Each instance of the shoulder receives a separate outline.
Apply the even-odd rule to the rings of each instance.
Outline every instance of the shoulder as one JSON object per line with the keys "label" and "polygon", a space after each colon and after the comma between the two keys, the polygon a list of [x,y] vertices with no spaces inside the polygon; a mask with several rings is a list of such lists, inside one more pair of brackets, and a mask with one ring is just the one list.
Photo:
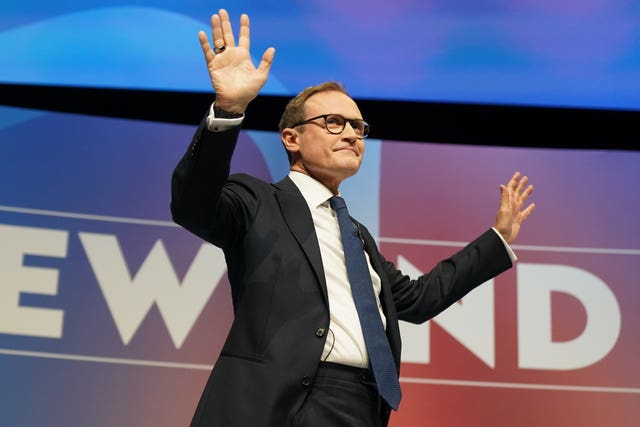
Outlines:
{"label": "shoulder", "polygon": [[245,173],[233,173],[227,178],[224,189],[234,191],[247,191],[251,193],[257,193],[261,194],[273,192],[273,185],[262,179]]}

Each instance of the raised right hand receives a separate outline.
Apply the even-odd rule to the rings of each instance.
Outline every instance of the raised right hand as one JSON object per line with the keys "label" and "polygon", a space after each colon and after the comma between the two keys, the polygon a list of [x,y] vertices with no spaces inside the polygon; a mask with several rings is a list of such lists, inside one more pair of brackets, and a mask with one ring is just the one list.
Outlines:
{"label": "raised right hand", "polygon": [[[249,52],[250,42],[249,16],[242,13],[240,20],[240,29],[237,46],[228,14],[225,9],[220,9],[217,14],[213,14],[211,18],[212,32],[212,45],[204,31],[200,31],[198,35],[210,78],[216,97],[215,102],[217,107],[229,112],[244,113],[248,104],[257,96],[260,90],[266,83],[275,53],[275,48],[271,47],[264,52],[259,66],[256,68],[253,63]],[[214,49],[224,46],[224,50]]]}

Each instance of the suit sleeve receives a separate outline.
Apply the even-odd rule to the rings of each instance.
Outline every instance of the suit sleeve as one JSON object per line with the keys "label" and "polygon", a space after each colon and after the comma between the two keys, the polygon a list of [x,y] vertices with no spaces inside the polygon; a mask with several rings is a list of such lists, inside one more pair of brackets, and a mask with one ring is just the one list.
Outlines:
{"label": "suit sleeve", "polygon": [[471,291],[486,281],[511,268],[512,262],[502,242],[493,230],[489,229],[476,239],[450,257],[439,262],[429,271],[416,278],[411,278],[397,269],[393,263],[385,260],[383,262],[386,277],[389,281],[391,287],[393,302],[398,319],[418,324],[431,319],[456,302]]}
{"label": "suit sleeve", "polygon": [[229,218],[233,218],[232,209],[221,209],[222,192],[229,175],[232,156],[239,136],[240,126],[233,127],[227,130],[213,133],[206,128],[206,116],[201,122],[196,131],[188,148],[174,169],[171,180],[171,200],[170,207],[173,221],[202,238],[215,244],[222,239],[220,230],[224,229],[228,230],[233,224]]}

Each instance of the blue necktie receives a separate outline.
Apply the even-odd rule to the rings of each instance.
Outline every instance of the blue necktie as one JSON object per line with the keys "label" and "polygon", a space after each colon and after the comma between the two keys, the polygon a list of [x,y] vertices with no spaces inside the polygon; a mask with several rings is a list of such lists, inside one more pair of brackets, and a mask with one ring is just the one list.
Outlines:
{"label": "blue necktie", "polygon": [[351,286],[352,293],[360,321],[369,358],[370,366],[377,384],[379,394],[392,408],[397,410],[401,397],[400,386],[396,368],[379,312],[369,271],[358,229],[351,219],[344,201],[341,197],[335,196],[330,199],[330,206],[336,211],[341,233],[348,276]]}

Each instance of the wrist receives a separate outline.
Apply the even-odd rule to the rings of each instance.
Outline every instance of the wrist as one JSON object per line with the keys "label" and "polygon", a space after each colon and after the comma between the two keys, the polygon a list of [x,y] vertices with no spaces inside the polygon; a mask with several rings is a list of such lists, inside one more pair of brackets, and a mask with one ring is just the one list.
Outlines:
{"label": "wrist", "polygon": [[213,109],[214,115],[217,118],[221,118],[234,119],[238,118],[243,117],[244,113],[238,112],[229,111],[223,107],[219,107],[214,101]]}

